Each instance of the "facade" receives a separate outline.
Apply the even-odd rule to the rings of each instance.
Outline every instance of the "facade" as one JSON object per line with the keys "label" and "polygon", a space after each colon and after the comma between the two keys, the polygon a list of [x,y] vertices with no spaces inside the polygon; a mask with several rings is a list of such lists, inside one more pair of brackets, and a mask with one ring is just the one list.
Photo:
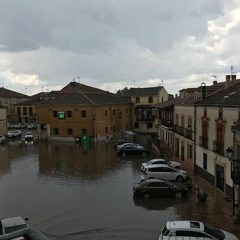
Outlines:
{"label": "facade", "polygon": [[164,87],[160,86],[161,87],[139,88],[132,88],[129,90],[129,94],[131,97],[131,101],[133,104],[133,129],[136,133],[143,134],[152,134],[157,135],[157,129],[155,123],[155,105],[162,102],[166,101],[169,99],[169,95],[165,89]]}
{"label": "facade", "polygon": [[7,109],[3,107],[0,107],[0,135],[6,135],[7,133]]}
{"label": "facade", "polygon": [[28,124],[31,123],[35,123],[37,122],[36,113],[36,104],[42,101],[45,101],[50,100],[56,98],[58,92],[56,91],[53,91],[49,92],[41,92],[37,94],[30,97],[29,100],[19,103],[14,105],[16,115],[16,119],[18,123]]}
{"label": "facade", "polygon": [[96,141],[112,137],[113,134],[123,129],[131,129],[131,104],[129,100],[121,98],[113,94],[106,93],[102,94],[96,93],[73,93],[57,97],[56,99],[48,101],[40,102],[36,105],[36,110],[38,122],[42,125],[47,124],[48,136],[50,140],[67,140],[72,141],[84,135],[87,135]]}
{"label": "facade", "polygon": [[234,86],[231,85],[224,90],[210,96],[195,104],[196,118],[196,159],[196,173],[205,179],[217,188],[224,192],[227,196],[232,197],[232,190],[233,184],[231,176],[231,164],[226,154],[226,149],[230,148],[234,145],[233,138],[232,127],[240,122],[240,92],[239,94],[240,84],[236,82]]}
{"label": "facade", "polygon": [[6,107],[7,111],[7,121],[10,122],[17,122],[17,114],[16,114],[14,105],[21,102],[27,101],[29,98],[28,96],[11,90],[1,87],[0,90],[0,106]]}

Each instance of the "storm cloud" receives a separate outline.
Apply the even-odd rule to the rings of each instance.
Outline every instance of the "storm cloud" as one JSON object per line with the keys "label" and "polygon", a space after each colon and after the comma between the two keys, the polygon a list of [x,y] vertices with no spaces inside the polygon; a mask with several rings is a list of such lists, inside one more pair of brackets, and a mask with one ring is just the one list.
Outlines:
{"label": "storm cloud", "polygon": [[180,1],[172,0],[152,0],[148,1],[130,0],[94,0],[90,1],[68,0],[35,1],[31,0],[0,0],[1,5],[0,12],[0,84],[15,90],[32,94],[45,89],[54,90],[58,89],[65,85],[75,77],[80,75],[80,82],[114,92],[121,88],[134,86],[143,87],[160,85],[162,82],[169,92],[174,93],[184,87],[198,86],[204,81],[209,84],[212,80],[210,75],[217,75],[219,80],[223,80],[224,75],[230,71],[230,65],[233,65],[236,71],[239,67],[239,55],[238,44],[239,40],[240,4],[238,0],[204,0],[200,1],[184,0]]}

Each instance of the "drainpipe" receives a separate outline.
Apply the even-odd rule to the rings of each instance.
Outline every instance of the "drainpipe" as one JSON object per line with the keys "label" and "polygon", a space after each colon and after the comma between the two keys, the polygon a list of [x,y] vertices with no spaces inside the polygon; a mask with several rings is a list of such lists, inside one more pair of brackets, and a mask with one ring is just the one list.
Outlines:
{"label": "drainpipe", "polygon": [[194,175],[196,175],[196,124],[197,120],[196,115],[196,107],[194,104],[194,164],[193,169],[194,167],[193,171],[194,169]]}

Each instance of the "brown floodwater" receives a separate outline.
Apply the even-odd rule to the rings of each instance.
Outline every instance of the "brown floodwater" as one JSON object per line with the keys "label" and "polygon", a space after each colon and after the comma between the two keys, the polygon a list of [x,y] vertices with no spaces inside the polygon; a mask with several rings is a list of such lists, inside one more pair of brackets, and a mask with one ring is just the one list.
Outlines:
{"label": "brown floodwater", "polygon": [[231,216],[231,202],[227,201],[222,193],[214,189],[204,181],[197,177],[193,179],[194,184],[198,185],[208,193],[209,197],[206,203],[199,203],[194,192],[190,191],[188,197],[181,199],[169,198],[151,199],[147,200],[133,199],[132,192],[133,183],[140,181],[140,165],[154,156],[122,158],[117,156],[112,143],[103,143],[87,146],[80,146],[73,143],[52,143],[44,142],[28,145],[18,142],[12,142],[4,146],[0,146],[0,218],[19,215],[30,218],[29,225],[44,232],[51,239],[64,239],[68,240],[85,239],[158,239],[161,230],[167,221],[171,220],[188,219],[200,220],[233,233],[240,236],[240,226],[233,224]]}

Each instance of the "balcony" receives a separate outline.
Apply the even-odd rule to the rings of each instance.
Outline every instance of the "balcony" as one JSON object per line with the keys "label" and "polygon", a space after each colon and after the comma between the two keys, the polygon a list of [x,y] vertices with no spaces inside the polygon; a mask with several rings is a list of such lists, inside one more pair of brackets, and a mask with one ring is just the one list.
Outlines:
{"label": "balcony", "polygon": [[213,146],[212,148],[213,152],[214,152],[220,155],[224,156],[224,142],[219,141],[215,140],[213,140],[213,142],[212,146]]}
{"label": "balcony", "polygon": [[136,116],[136,120],[139,121],[146,121],[151,122],[155,121],[155,116],[154,115],[150,116],[150,115],[145,117],[143,116]]}
{"label": "balcony", "polygon": [[184,136],[184,128],[182,126],[174,125],[174,131],[178,134],[182,136]]}
{"label": "balcony", "polygon": [[208,137],[203,136],[199,136],[199,146],[200,146],[204,148],[208,149]]}
{"label": "balcony", "polygon": [[173,128],[173,126],[174,126],[172,121],[171,120],[167,120],[161,119],[161,125],[162,125],[168,128]]}
{"label": "balcony", "polygon": [[192,140],[193,140],[193,138],[192,129],[190,128],[184,128],[184,136],[189,139]]}

